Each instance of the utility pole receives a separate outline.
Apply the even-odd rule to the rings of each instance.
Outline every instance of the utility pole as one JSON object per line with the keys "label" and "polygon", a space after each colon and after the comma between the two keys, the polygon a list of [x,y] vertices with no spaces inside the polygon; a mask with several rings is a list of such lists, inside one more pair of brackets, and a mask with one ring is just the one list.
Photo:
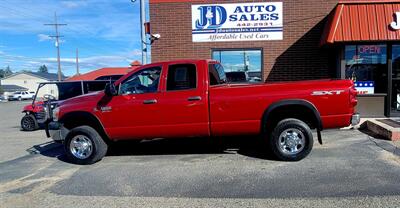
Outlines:
{"label": "utility pole", "polygon": [[[141,40],[142,58],[142,65],[147,64],[147,55],[146,38],[145,40],[146,36],[144,26],[145,21],[146,17],[145,8],[145,4],[144,0],[139,0],[140,8],[140,22],[141,36]],[[131,0],[132,3],[134,3],[138,0]]]}
{"label": "utility pole", "polygon": [[141,33],[141,37],[142,55],[142,65],[147,64],[147,47],[145,43],[146,41],[146,36],[144,26],[146,16],[145,9],[145,4],[144,0],[140,0],[140,21]]}
{"label": "utility pole", "polygon": [[76,48],[76,75],[80,75],[79,68],[79,63],[78,52],[78,48]]}
{"label": "utility pole", "polygon": [[62,80],[62,76],[60,58],[59,42],[59,38],[64,36],[60,36],[59,34],[58,27],[61,26],[65,26],[68,24],[61,24],[57,22],[57,15],[55,11],[54,20],[56,22],[48,24],[44,24],[44,25],[49,26],[54,26],[56,34],[48,37],[56,38],[56,42],[55,45],[57,49],[57,53],[58,71],[58,81],[60,81]]}

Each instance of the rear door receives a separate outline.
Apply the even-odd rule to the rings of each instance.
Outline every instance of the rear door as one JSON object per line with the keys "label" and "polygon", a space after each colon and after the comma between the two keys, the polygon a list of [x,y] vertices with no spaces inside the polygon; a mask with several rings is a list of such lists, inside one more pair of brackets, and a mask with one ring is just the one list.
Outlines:
{"label": "rear door", "polygon": [[165,87],[163,86],[164,91],[160,99],[159,106],[159,111],[161,115],[161,124],[164,128],[163,136],[168,137],[206,136],[210,136],[209,127],[208,98],[206,84],[205,68],[205,63],[199,61],[196,63],[189,62],[187,63],[167,64],[163,67],[167,70]]}

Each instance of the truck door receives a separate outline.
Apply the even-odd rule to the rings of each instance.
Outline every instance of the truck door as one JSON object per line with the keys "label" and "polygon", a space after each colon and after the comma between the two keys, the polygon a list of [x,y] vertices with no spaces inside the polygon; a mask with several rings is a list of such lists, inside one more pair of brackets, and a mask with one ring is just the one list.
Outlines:
{"label": "truck door", "polygon": [[160,112],[160,106],[159,104],[162,93],[160,92],[161,66],[150,66],[147,68],[141,69],[123,81],[119,86],[119,92],[117,96],[113,96],[110,100],[106,100],[99,102],[98,109],[98,116],[100,117],[107,132],[112,139],[138,139],[159,137],[162,129],[161,123],[163,116]]}
{"label": "truck door", "polygon": [[176,137],[199,136],[209,136],[208,96],[207,95],[205,70],[201,70],[206,66],[199,65],[203,63],[196,64],[192,63],[181,63],[177,64],[172,64],[164,66],[167,70],[165,90],[159,101],[159,111],[162,116],[161,123],[164,129],[163,134],[164,137]]}

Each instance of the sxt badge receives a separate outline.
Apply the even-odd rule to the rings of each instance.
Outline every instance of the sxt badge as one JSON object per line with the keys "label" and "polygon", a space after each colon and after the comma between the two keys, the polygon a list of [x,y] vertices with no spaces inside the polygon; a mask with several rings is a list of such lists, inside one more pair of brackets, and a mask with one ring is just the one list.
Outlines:
{"label": "sxt badge", "polygon": [[331,95],[339,95],[343,92],[345,91],[343,90],[334,90],[332,91],[313,91],[311,95],[316,96]]}

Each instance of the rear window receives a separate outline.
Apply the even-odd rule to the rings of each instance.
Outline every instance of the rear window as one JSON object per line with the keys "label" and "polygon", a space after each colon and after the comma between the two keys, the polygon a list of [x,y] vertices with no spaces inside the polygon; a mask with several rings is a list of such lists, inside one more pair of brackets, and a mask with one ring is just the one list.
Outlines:
{"label": "rear window", "polygon": [[180,90],[195,89],[196,87],[197,76],[196,73],[196,66],[193,64],[176,64],[178,65],[173,65],[169,66],[168,70],[167,85],[167,91]]}
{"label": "rear window", "polygon": [[216,85],[226,83],[226,76],[223,67],[219,64],[209,64],[209,73],[210,85]]}

